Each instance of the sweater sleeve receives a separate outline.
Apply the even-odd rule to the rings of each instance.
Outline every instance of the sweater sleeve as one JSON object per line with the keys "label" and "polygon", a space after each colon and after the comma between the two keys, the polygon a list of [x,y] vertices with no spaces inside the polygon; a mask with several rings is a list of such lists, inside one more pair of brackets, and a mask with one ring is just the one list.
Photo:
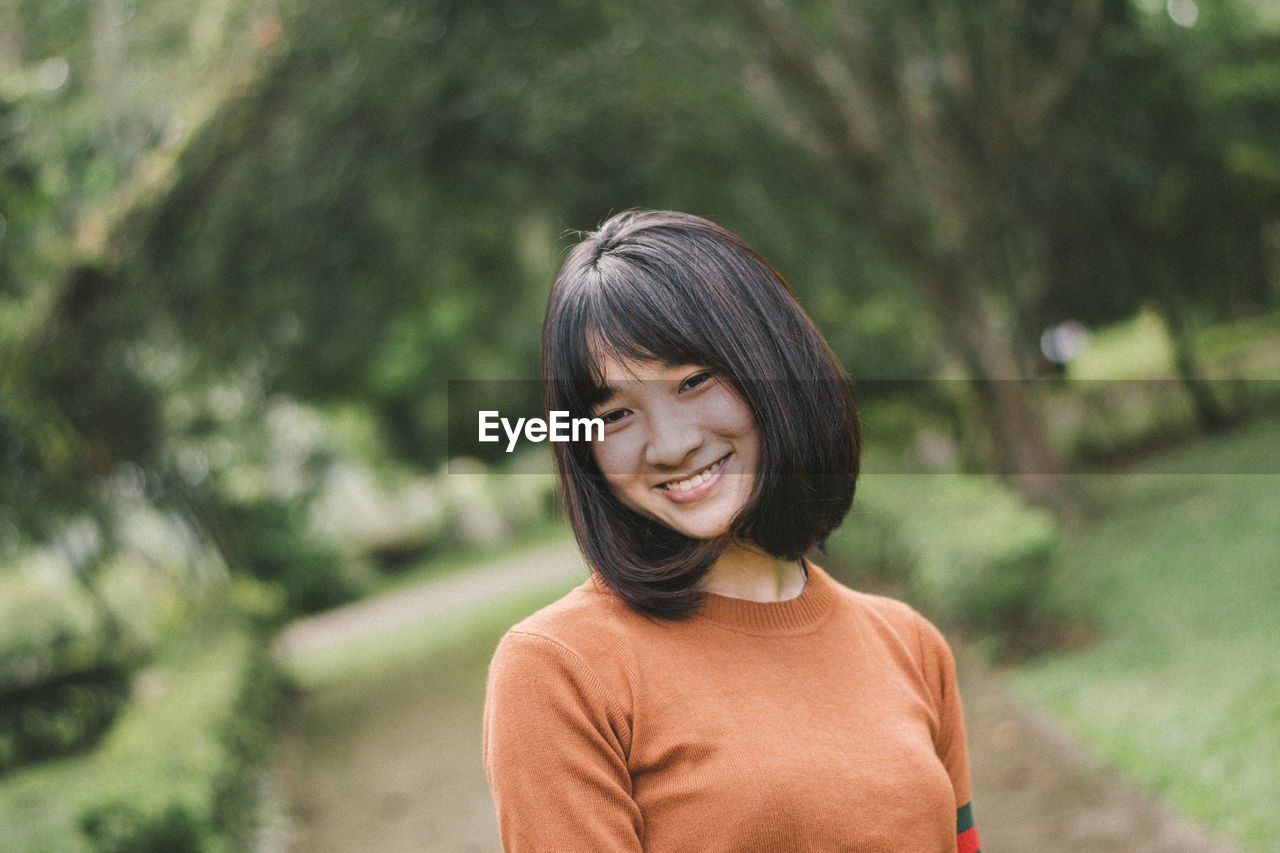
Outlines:
{"label": "sweater sleeve", "polygon": [[630,746],[630,727],[623,696],[607,685],[578,654],[551,638],[512,630],[501,642],[490,667],[484,719],[484,761],[497,812],[504,851],[640,851],[643,826],[641,814],[632,796],[627,757]]}
{"label": "sweater sleeve", "polygon": [[958,853],[981,853],[977,830],[973,816],[971,798],[971,784],[967,752],[966,734],[953,655],[944,637],[931,623],[920,617],[922,651],[925,675],[934,693],[939,723],[935,744],[938,756],[951,779],[957,806],[956,825]]}

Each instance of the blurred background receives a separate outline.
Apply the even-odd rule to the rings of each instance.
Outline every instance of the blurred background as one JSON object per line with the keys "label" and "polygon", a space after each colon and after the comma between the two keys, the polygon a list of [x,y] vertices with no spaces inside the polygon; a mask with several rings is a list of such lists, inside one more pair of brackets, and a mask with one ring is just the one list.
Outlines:
{"label": "blurred background", "polygon": [[[0,0],[0,838],[14,851],[498,850],[480,758],[480,715],[486,662],[503,629],[586,577],[558,510],[546,447],[450,459],[449,428],[471,430],[476,411],[450,404],[449,383],[534,379],[544,298],[565,248],[612,213],[631,207],[675,208],[707,216],[741,235],[785,275],[851,375],[864,417],[867,469],[853,513],[818,560],[851,585],[904,597],[942,625],[958,651],[969,709],[978,821],[988,850],[1275,850],[1280,830],[1280,178],[1280,7],[1266,0],[717,0],[701,4],[495,0]],[[538,406],[536,382],[510,382],[512,410]]]}

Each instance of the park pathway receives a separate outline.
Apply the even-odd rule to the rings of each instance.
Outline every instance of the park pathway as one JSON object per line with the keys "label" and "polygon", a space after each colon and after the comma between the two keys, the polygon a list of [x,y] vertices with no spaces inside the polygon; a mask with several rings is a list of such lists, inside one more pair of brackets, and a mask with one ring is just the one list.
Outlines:
{"label": "park pathway", "polygon": [[[492,644],[413,664],[352,688],[324,687],[298,697],[281,733],[266,789],[277,803],[278,818],[262,836],[259,853],[489,853],[500,850],[480,756],[484,672]],[[1008,694],[998,674],[961,647],[958,653],[969,735],[976,813],[986,853],[1233,853],[1235,849],[1169,812],[1141,790],[1091,760],[1085,750],[1058,727]],[[558,584],[567,589],[586,575],[582,561],[571,544],[556,544],[506,558],[384,597],[351,605],[294,623],[282,632],[275,647],[282,656],[306,654],[360,640],[422,620],[436,619]]]}
{"label": "park pathway", "polygon": [[505,597],[518,597],[524,592],[563,583],[567,589],[587,576],[587,568],[573,543],[560,542],[498,559],[490,563],[430,580],[398,592],[360,601],[296,621],[285,628],[276,640],[276,651],[285,658],[316,653],[410,625],[488,606]]}

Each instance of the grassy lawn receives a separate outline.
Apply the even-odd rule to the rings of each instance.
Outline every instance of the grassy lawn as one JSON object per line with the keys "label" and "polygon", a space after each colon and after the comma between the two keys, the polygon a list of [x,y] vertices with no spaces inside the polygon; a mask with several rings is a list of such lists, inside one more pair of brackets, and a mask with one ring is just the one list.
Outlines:
{"label": "grassy lawn", "polygon": [[1033,661],[1010,674],[1010,682],[1022,695],[1057,716],[1105,760],[1135,778],[1181,812],[1252,850],[1272,850],[1280,832],[1280,639],[1280,474],[1220,474],[1215,472],[1249,470],[1277,472],[1280,423],[1272,419],[1141,462],[1125,473],[1087,477],[1082,480],[1097,509],[1097,519],[1063,548],[1059,577],[1062,593],[1095,619],[1100,639],[1086,650]]}

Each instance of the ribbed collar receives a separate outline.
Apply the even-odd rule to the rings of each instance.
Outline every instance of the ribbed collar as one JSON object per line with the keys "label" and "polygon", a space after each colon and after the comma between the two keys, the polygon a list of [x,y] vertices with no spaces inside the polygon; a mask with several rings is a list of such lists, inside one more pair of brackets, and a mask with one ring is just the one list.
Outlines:
{"label": "ribbed collar", "polygon": [[729,629],[756,635],[780,635],[805,633],[819,626],[833,609],[836,596],[835,582],[821,569],[806,559],[805,564],[808,576],[800,596],[780,602],[758,602],[713,594],[706,594],[704,605],[697,611],[695,618],[705,619]]}

